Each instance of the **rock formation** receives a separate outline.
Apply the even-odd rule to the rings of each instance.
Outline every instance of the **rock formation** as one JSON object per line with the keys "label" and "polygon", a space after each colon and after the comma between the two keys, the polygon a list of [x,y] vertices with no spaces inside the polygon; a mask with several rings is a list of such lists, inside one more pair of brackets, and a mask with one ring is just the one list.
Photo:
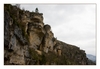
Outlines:
{"label": "rock formation", "polygon": [[21,10],[19,7],[10,5],[11,4],[4,4],[4,64],[7,65],[85,65],[94,64],[95,66],[95,63],[89,61],[87,57],[86,59],[86,55],[85,51],[81,50],[78,47],[71,45],[65,43],[56,39],[54,36],[53,32],[51,30],[51,26],[43,23],[43,13],[39,13],[39,11],[37,7],[35,11],[36,12],[32,12],[25,10]]}

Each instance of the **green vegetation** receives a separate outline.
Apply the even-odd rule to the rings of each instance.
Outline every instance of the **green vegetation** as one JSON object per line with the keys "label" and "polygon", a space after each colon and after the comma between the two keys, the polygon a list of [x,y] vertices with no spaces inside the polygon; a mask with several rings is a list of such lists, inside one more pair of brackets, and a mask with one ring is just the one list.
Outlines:
{"label": "green vegetation", "polygon": [[[45,58],[46,60],[44,53],[41,55],[38,54],[34,49],[30,48],[29,49],[29,53],[31,57],[31,59],[33,59],[37,61],[38,62],[40,63],[38,64],[45,64],[46,62]],[[36,62],[36,64],[37,64],[37,63]]]}

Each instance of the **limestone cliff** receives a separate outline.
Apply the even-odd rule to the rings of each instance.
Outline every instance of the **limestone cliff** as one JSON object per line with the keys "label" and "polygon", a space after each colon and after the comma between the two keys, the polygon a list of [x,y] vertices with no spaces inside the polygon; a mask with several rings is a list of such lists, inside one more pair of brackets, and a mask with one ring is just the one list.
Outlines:
{"label": "limestone cliff", "polygon": [[92,64],[96,65],[94,63],[88,60],[88,58],[86,58],[86,54],[85,51],[81,50],[76,46],[70,45],[56,39],[54,36],[53,32],[51,30],[51,26],[43,23],[43,13],[39,13],[38,10],[38,8],[36,8],[35,12],[31,12],[26,10],[21,10],[17,5],[13,6],[9,4],[4,4],[4,64],[7,65],[87,65]]}

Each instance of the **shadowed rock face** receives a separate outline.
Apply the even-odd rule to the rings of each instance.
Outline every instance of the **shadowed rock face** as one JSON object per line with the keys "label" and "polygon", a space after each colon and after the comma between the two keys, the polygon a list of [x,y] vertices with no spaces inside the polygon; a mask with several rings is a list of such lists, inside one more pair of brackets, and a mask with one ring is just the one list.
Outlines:
{"label": "shadowed rock face", "polygon": [[10,5],[11,4],[5,4],[4,7],[4,64],[7,65],[83,65],[94,64],[94,63],[87,59],[86,56],[85,51],[81,50],[77,47],[73,45],[70,45],[56,39],[54,36],[53,32],[51,30],[51,26],[47,24],[45,25],[43,22],[43,14],[36,10],[36,12],[31,12],[23,10],[22,11],[19,7]]}

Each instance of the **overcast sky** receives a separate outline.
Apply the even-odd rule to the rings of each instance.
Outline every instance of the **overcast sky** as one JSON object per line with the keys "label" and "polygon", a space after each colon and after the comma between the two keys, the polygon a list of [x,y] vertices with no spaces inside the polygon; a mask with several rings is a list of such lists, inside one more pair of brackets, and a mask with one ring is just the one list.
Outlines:
{"label": "overcast sky", "polygon": [[22,4],[21,7],[22,8],[26,9],[24,10],[35,11],[35,8],[38,8],[40,13],[43,13],[44,21],[45,24],[49,24],[51,26],[52,32],[53,32],[55,37],[57,37],[57,39],[67,43],[70,44],[78,46],[81,49],[86,50],[84,51],[88,54],[96,55],[96,5],[94,4],[29,4],[31,5],[27,4]]}

